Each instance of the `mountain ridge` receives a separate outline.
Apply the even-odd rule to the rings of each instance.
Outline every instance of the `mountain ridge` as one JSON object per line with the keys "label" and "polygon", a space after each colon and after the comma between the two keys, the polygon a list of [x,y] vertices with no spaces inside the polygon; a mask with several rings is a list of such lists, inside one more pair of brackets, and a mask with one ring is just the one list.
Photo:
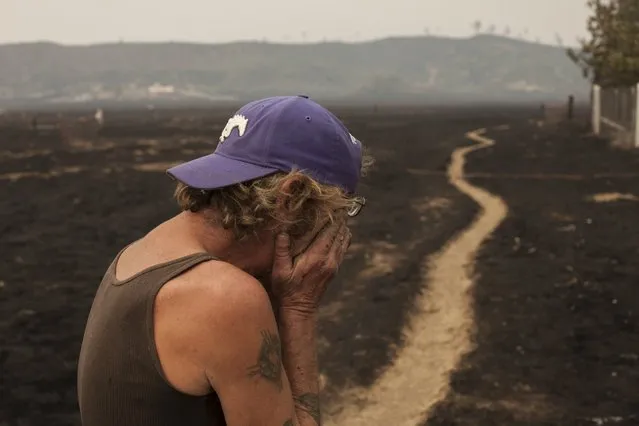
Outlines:
{"label": "mountain ridge", "polygon": [[41,103],[102,101],[151,102],[200,100],[208,102],[231,101],[285,93],[305,93],[319,99],[406,100],[468,99],[473,100],[514,100],[561,99],[570,94],[585,96],[588,87],[579,70],[567,57],[563,48],[492,35],[481,35],[463,39],[430,36],[412,37],[392,37],[362,42],[275,43],[260,41],[240,41],[214,44],[182,42],[117,42],[82,45],[68,45],[50,42],[15,43],[0,45],[0,103],[23,99]]}

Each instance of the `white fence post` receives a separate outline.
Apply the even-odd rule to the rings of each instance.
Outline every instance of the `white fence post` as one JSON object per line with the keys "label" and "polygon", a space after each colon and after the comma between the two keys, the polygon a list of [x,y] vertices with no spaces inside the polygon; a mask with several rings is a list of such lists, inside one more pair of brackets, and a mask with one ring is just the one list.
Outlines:
{"label": "white fence post", "polygon": [[592,127],[594,135],[600,135],[601,115],[601,87],[598,85],[593,85],[592,92]]}
{"label": "white fence post", "polygon": [[639,85],[638,83],[635,87],[635,103],[634,126],[634,146],[639,149]]}

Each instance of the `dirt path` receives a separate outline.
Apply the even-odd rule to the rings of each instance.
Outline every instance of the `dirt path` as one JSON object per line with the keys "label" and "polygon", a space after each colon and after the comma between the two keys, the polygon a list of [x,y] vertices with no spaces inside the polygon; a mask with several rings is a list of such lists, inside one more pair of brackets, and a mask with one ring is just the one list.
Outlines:
{"label": "dirt path", "polygon": [[421,423],[435,403],[446,397],[449,384],[449,375],[458,365],[463,355],[471,349],[471,336],[473,325],[472,303],[469,291],[474,279],[474,258],[483,241],[493,232],[506,216],[508,208],[501,199],[480,188],[474,187],[464,179],[465,156],[471,152],[493,145],[494,141],[482,136],[485,128],[467,133],[467,138],[476,141],[475,145],[458,149],[453,152],[448,174],[450,183],[477,202],[482,208],[481,212],[470,225],[432,257],[426,260],[423,270],[428,271],[424,292],[415,302],[415,314],[407,328],[405,343],[394,363],[370,389],[363,388],[349,390],[344,396],[342,410],[328,415],[326,425],[370,426],[375,425],[415,426]]}

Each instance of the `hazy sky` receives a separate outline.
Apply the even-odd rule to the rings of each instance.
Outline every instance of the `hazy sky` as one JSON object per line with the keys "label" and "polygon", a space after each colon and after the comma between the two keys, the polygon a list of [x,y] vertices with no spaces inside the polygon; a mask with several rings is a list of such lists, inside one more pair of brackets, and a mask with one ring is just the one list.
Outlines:
{"label": "hazy sky", "polygon": [[82,44],[109,41],[182,41],[215,42],[252,39],[266,39],[270,41],[313,41],[322,39],[356,41],[399,35],[423,34],[426,27],[432,34],[462,36],[471,34],[471,23],[478,19],[487,25],[494,24],[500,34],[506,26],[511,26],[513,35],[522,34],[528,30],[526,38],[555,43],[555,33],[560,34],[566,44],[573,44],[578,36],[584,35],[587,15],[586,0],[297,0],[241,0],[235,1],[191,0],[0,0],[0,43],[23,41],[48,40],[68,44]]}

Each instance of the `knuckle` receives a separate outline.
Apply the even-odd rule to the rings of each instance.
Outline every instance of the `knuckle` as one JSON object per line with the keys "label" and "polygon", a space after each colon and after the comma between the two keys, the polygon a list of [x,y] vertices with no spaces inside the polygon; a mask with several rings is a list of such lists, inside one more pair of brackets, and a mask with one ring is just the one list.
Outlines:
{"label": "knuckle", "polygon": [[330,275],[334,274],[337,270],[339,266],[338,262],[334,260],[327,260],[322,267],[322,272],[326,275]]}
{"label": "knuckle", "polygon": [[275,253],[275,257],[279,259],[286,259],[289,255],[288,251],[278,250],[276,250]]}
{"label": "knuckle", "polygon": [[271,275],[273,280],[279,282],[284,282],[289,281],[290,277],[283,271],[274,270]]}

